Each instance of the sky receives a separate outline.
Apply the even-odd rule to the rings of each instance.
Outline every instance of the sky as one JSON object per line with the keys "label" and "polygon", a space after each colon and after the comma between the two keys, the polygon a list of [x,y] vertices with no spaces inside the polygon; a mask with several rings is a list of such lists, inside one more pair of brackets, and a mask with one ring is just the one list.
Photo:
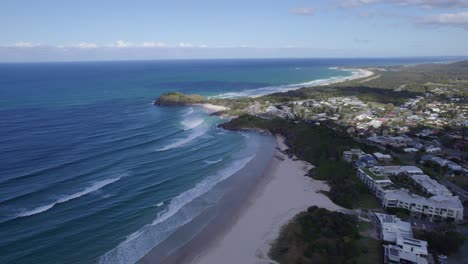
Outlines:
{"label": "sky", "polygon": [[0,62],[40,61],[132,60],[147,59],[237,58],[320,57],[385,57],[428,56],[468,56],[468,0],[258,0],[238,0],[234,1],[216,0],[79,0],[0,0]]}

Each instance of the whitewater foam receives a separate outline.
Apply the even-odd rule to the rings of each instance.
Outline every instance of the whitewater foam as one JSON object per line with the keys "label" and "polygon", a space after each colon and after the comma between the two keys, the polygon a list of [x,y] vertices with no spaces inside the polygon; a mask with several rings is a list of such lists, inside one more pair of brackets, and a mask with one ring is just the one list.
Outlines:
{"label": "whitewater foam", "polygon": [[220,162],[224,159],[218,159],[216,160],[204,160],[203,162],[207,164],[215,164]]}
{"label": "whitewater foam", "polygon": [[245,166],[249,162],[253,159],[254,155],[233,162],[231,166],[227,167],[213,175],[206,178],[199,183],[193,188],[177,196],[170,201],[166,210],[159,214],[157,218],[150,224],[145,226],[127,237],[126,240],[110,251],[105,254],[99,259],[99,263],[105,264],[110,263],[114,264],[125,263],[134,263],[149,252],[152,248],[159,244],[172,234],[179,227],[188,223],[203,211],[192,209],[177,215],[177,214],[185,206],[197,198],[211,190],[214,186],[230,177]]}
{"label": "whitewater foam", "polygon": [[65,196],[50,204],[42,206],[29,210],[25,210],[23,209],[21,213],[17,214],[15,218],[20,217],[24,217],[33,215],[41,213],[46,211],[52,208],[56,205],[58,204],[67,202],[71,200],[76,199],[90,193],[100,189],[106,186],[115,182],[121,178],[119,177],[117,178],[113,178],[100,181],[94,183],[90,186],[86,188],[79,192],[69,195]]}
{"label": "whitewater foam", "polygon": [[166,151],[174,148],[178,148],[200,137],[206,133],[208,132],[208,128],[202,128],[204,129],[193,130],[193,132],[188,136],[177,140],[171,143],[160,148],[156,149],[156,151]]}
{"label": "whitewater foam", "polygon": [[191,108],[188,108],[184,114],[181,116],[187,116],[193,113],[194,110],[193,107],[189,107]]}
{"label": "whitewater foam", "polygon": [[180,123],[184,126],[184,130],[189,130],[199,126],[200,125],[204,122],[204,119],[202,118],[191,118],[189,119],[185,119]]}
{"label": "whitewater foam", "polygon": [[249,97],[253,97],[253,98],[275,93],[281,92],[285,92],[299,89],[305,87],[310,87],[317,86],[328,85],[345,81],[368,77],[374,74],[372,72],[364,69],[346,68],[331,67],[330,69],[336,70],[347,71],[351,71],[351,76],[337,76],[324,79],[319,79],[307,82],[300,83],[296,84],[292,84],[276,86],[271,86],[253,89],[236,92],[231,92],[225,93],[218,95],[212,97],[214,98],[230,98]]}

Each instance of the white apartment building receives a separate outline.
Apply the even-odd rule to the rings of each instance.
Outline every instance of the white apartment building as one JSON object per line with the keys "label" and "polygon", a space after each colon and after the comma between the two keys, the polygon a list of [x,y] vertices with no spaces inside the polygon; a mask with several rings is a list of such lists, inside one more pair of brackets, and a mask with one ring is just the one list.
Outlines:
{"label": "white apartment building", "polygon": [[[400,208],[409,210],[412,215],[434,219],[460,221],[463,220],[463,206],[459,198],[455,196],[444,186],[440,184],[436,181],[423,174],[421,170],[414,166],[377,166],[366,168],[357,168],[357,175],[368,187],[376,196],[380,201],[384,208]],[[420,196],[412,193],[405,189],[397,189],[392,186],[392,181],[387,177],[390,175],[400,175],[402,174],[407,175],[401,177],[410,177],[427,195],[433,195],[429,198]]]}
{"label": "white apartment building", "polygon": [[450,196],[444,196],[440,195],[427,198],[411,193],[407,190],[403,189],[392,189],[386,190],[381,187],[376,190],[376,196],[380,199],[381,203],[384,208],[401,208],[409,210],[412,215],[429,217],[431,219],[450,219],[454,221],[459,221],[463,220],[463,211],[464,209],[462,204],[458,197]]}
{"label": "white apartment building", "polygon": [[422,240],[414,239],[410,222],[403,221],[394,215],[390,215],[378,213],[374,213],[375,221],[380,235],[380,239],[391,244],[384,245],[384,263],[408,263],[427,264],[427,258],[428,254],[427,247],[427,242]]}
{"label": "white apartment building", "polygon": [[374,213],[376,225],[379,232],[380,239],[384,241],[392,243],[396,243],[399,236],[406,238],[412,238],[413,236],[411,224],[409,222],[403,221],[395,215],[391,215],[379,213]]}

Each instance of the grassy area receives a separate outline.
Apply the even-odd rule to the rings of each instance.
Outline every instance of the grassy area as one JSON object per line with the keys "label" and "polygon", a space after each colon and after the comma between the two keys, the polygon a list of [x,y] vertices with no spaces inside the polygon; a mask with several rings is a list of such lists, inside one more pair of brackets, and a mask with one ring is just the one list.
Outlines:
{"label": "grassy area", "polygon": [[375,197],[375,196],[370,193],[366,192],[362,193],[359,193],[359,195],[357,199],[353,201],[352,206],[352,208],[365,208],[369,209],[380,208],[380,204],[376,198]]}
{"label": "grassy area", "polygon": [[386,178],[385,176],[381,175],[380,176],[375,174],[376,173],[373,173],[369,168],[365,168],[365,167],[361,169],[368,175],[375,180],[385,180]]}

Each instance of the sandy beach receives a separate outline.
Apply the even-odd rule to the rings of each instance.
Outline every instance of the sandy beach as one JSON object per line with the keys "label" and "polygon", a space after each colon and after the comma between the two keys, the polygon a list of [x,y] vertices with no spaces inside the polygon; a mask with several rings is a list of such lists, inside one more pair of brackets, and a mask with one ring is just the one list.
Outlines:
{"label": "sandy beach", "polygon": [[[313,205],[333,210],[346,210],[334,204],[328,197],[318,191],[328,190],[328,186],[324,183],[304,176],[311,165],[299,160],[295,160],[277,150],[265,176],[255,189],[247,201],[245,206],[233,221],[232,225],[228,227],[205,249],[197,253],[190,263],[195,264],[225,263],[224,264],[274,263],[267,255],[271,244],[277,237],[281,228],[285,224],[298,213]],[[287,149],[282,138],[277,136],[278,147],[282,150]]]}
{"label": "sandy beach", "polygon": [[194,104],[194,105],[203,107],[205,109],[211,112],[218,112],[228,110],[229,108],[223,106],[210,104],[208,103],[204,103],[206,104]]}

